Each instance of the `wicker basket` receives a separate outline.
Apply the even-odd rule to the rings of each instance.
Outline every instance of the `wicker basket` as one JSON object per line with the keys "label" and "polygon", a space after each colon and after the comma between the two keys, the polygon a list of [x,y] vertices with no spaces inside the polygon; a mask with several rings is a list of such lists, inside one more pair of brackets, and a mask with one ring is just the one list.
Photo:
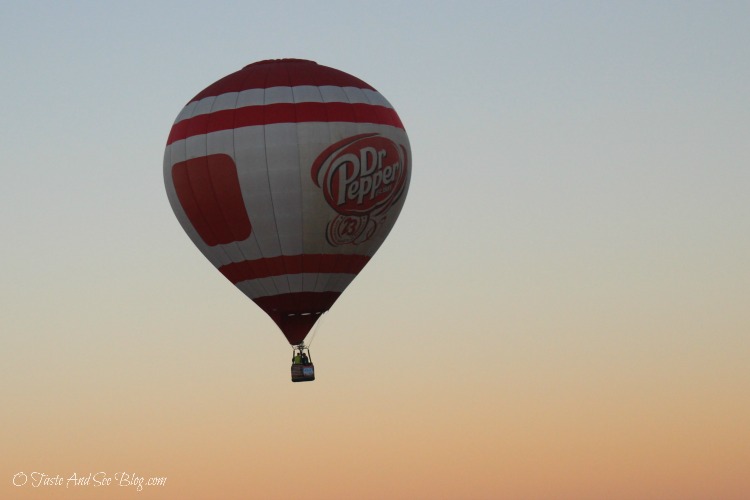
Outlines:
{"label": "wicker basket", "polygon": [[314,366],[311,362],[307,364],[293,364],[291,367],[291,376],[292,382],[298,382],[311,381],[315,380],[315,375]]}

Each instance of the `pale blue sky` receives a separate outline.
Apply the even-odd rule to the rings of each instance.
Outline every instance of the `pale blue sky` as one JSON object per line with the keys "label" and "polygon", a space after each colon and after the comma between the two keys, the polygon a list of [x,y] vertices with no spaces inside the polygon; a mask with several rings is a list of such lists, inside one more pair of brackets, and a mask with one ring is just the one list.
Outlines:
{"label": "pale blue sky", "polygon": [[[108,315],[125,303],[124,317],[158,309],[169,294],[200,302],[195,289],[211,285],[236,308],[253,307],[206,266],[181,232],[168,207],[161,182],[161,152],[172,120],[187,100],[211,82],[255,60],[277,57],[309,58],[360,76],[384,93],[400,113],[413,143],[415,167],[411,192],[401,220],[366,279],[388,276],[388,285],[353,286],[346,300],[379,297],[395,284],[414,309],[420,344],[431,337],[430,313],[450,310],[456,326],[469,324],[469,334],[488,317],[490,331],[498,330],[496,302],[528,294],[523,311],[556,306],[544,297],[580,303],[654,294],[654,309],[664,300],[675,315],[690,300],[675,298],[695,288],[695,301],[721,301],[722,307],[739,307],[747,293],[749,233],[747,124],[750,112],[750,36],[745,28],[750,9],[746,3],[664,2],[546,2],[528,3],[468,2],[240,2],[106,3],[3,2],[1,19],[4,109],[0,123],[4,157],[0,191],[3,210],[3,299],[13,330],[46,335],[83,315]],[[59,319],[41,328],[27,316],[38,309]]]}

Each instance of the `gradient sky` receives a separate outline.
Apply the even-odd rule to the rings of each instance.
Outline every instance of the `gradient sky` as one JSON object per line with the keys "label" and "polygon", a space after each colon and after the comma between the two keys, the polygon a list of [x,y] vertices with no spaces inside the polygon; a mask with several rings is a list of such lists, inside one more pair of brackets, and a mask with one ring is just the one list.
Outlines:
{"label": "gradient sky", "polygon": [[[0,151],[0,230],[0,498],[517,499],[750,499],[750,76],[750,5],[746,2],[240,2],[30,2],[0,0]],[[323,319],[312,347],[318,379],[309,385],[289,382],[290,348],[272,321],[218,273],[188,240],[171,211],[162,182],[162,153],[171,124],[183,105],[205,86],[253,61],[279,57],[305,58],[352,73],[374,86],[395,106],[410,136],[414,160],[411,188],[399,222],[376,256]],[[18,472],[64,476],[123,473],[168,478],[164,487],[12,486]]]}

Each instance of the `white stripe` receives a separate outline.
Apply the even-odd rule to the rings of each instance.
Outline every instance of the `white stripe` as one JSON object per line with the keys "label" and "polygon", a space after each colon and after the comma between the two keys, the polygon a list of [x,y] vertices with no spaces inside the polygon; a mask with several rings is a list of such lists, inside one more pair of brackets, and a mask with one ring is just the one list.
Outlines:
{"label": "white stripe", "polygon": [[[278,276],[242,281],[235,285],[247,296],[252,299],[267,296],[271,296],[283,293],[318,292],[343,292],[354,279],[357,276],[353,274],[337,273],[302,273],[304,274]],[[274,289],[273,282],[289,282],[289,288],[275,293],[269,293],[268,290]],[[310,286],[309,283],[327,283],[331,286]],[[316,279],[325,276],[332,278],[328,280]]]}
{"label": "white stripe", "polygon": [[[229,94],[236,95],[236,108],[239,108],[249,106],[256,106],[265,104],[264,99],[265,89],[249,89],[241,92],[233,92]],[[231,106],[222,109],[233,109],[235,106]],[[217,109],[219,112],[221,109]]]}
{"label": "white stripe", "polygon": [[281,103],[287,103],[294,102],[294,97],[293,92],[291,87],[279,86],[281,87],[274,87],[265,89],[264,100],[263,104],[266,105]]}
{"label": "white stripe", "polygon": [[322,96],[321,92],[319,87],[308,85],[300,86],[292,87],[294,98],[294,103],[309,102],[317,102],[321,103],[324,102]]}
{"label": "white stripe", "polygon": [[337,102],[357,104],[367,104],[381,106],[392,109],[392,105],[377,91],[352,87],[322,86],[318,87],[306,85],[293,87],[283,86],[264,89],[250,89],[239,92],[231,92],[214,96],[210,96],[187,104],[178,115],[174,123],[178,123],[183,120],[208,113],[250,106],[257,106],[280,103],[331,102]]}
{"label": "white stripe", "polygon": [[298,144],[297,131],[297,124],[275,124],[265,126],[265,153],[267,165],[267,183],[263,188],[270,189],[276,228],[275,235],[280,246],[282,255],[297,255],[303,252],[303,213],[302,202],[303,194],[302,177],[306,180],[309,176],[303,175],[306,169],[300,165],[299,148],[288,146]]}

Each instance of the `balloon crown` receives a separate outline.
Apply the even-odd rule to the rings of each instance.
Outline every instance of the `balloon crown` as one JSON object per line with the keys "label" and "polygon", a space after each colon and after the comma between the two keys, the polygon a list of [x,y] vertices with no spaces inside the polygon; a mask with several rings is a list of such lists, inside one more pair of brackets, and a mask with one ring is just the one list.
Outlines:
{"label": "balloon crown", "polygon": [[245,68],[252,66],[263,65],[267,64],[288,63],[302,63],[317,64],[316,62],[308,60],[296,58],[282,58],[278,59],[270,59],[258,61],[245,66]]}

